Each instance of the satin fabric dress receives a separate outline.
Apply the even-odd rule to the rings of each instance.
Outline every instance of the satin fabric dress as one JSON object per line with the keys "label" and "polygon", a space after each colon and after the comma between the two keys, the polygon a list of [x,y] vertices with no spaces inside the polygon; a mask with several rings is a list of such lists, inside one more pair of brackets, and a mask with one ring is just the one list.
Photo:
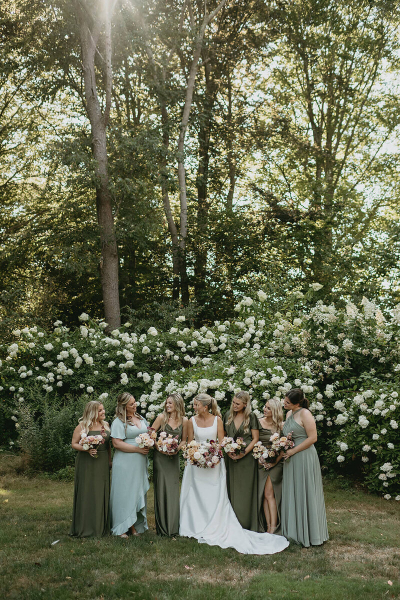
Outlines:
{"label": "satin fabric dress", "polygon": [[[242,528],[230,504],[227,491],[225,465],[223,460],[214,468],[200,468],[187,463],[185,467],[182,484],[180,502],[180,535],[197,539],[199,543],[205,543],[223,548],[233,548],[243,554],[273,554],[283,550],[290,544],[284,537],[269,534],[250,531]],[[195,440],[199,442],[217,439],[217,417],[215,417],[213,425],[205,428],[198,427],[194,417],[192,418]]]}
{"label": "satin fabric dress", "polygon": [[[179,482],[180,466],[179,453],[170,456],[162,454],[155,449],[153,460],[154,503],[156,530],[158,535],[171,536],[175,536],[179,534]],[[181,442],[183,425],[173,430],[168,423],[162,430],[176,438]]]}
{"label": "satin fabric dress", "polygon": [[[110,436],[110,431],[104,430],[105,443],[97,446],[97,458],[92,457],[88,452],[77,451],[75,467],[73,514],[70,535],[78,537],[101,537],[110,533],[109,499],[110,491],[110,479],[109,456],[108,452]],[[88,435],[101,435],[102,431],[88,431]]]}
{"label": "satin fabric dress", "polygon": [[[281,459],[275,466],[268,470],[265,470],[263,466],[258,465],[258,483],[259,507],[259,531],[264,532],[267,528],[263,505],[265,485],[267,481],[268,477],[270,477],[274,493],[278,514],[277,527],[274,533],[277,534],[281,533],[280,512],[281,507],[282,489],[283,467],[283,460]],[[267,448],[270,444],[270,437],[276,432],[273,432],[269,429],[265,429],[260,425],[260,436],[259,441]],[[270,462],[274,462],[272,458]]]}
{"label": "satin fabric dress", "polygon": [[[306,547],[313,545],[320,545],[329,538],[327,524],[320,465],[315,446],[311,445],[310,447],[295,454],[285,461],[283,467],[283,478],[281,512],[282,534]],[[293,440],[296,447],[307,438],[306,430],[290,414],[283,426],[283,435],[293,431]]]}
{"label": "satin fabric dress", "polygon": [[[227,455],[225,459],[225,464],[227,471],[227,476],[228,496],[237,517],[243,528],[258,532],[258,515],[259,511],[258,482],[258,465],[251,452],[239,460],[233,460]],[[227,424],[228,416],[228,412],[224,419],[224,426],[227,436],[231,437],[235,439],[241,437],[248,446],[252,441],[251,429],[259,429],[259,423],[255,414],[250,413],[249,431],[245,433],[243,423],[236,429],[234,422]]]}
{"label": "satin fabric dress", "polygon": [[[148,471],[148,457],[140,453],[129,453],[116,449],[114,454],[110,501],[111,513],[111,532],[115,535],[120,535],[127,532],[133,524],[138,533],[142,533],[148,529],[147,518],[147,492],[149,488]],[[125,442],[137,446],[135,439],[140,433],[147,433],[148,423],[143,418],[139,428],[128,423],[125,430],[125,424],[117,417],[111,425],[111,437],[121,439]]]}

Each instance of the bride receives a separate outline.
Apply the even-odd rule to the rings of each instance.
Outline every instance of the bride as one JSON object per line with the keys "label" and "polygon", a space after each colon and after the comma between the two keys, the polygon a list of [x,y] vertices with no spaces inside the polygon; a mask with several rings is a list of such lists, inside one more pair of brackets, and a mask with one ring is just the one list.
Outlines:
{"label": "bride", "polygon": [[[290,544],[284,537],[267,533],[256,533],[242,528],[230,504],[227,493],[225,464],[223,460],[214,468],[201,468],[189,464],[185,465],[180,498],[180,528],[179,532],[181,536],[197,538],[198,542],[227,548],[231,547],[244,554],[273,554],[283,550]],[[188,425],[188,443],[194,439],[198,442],[203,442],[213,440],[221,442],[224,436],[223,425],[215,399],[206,394],[199,394],[194,399],[194,409],[197,416],[190,419]]]}

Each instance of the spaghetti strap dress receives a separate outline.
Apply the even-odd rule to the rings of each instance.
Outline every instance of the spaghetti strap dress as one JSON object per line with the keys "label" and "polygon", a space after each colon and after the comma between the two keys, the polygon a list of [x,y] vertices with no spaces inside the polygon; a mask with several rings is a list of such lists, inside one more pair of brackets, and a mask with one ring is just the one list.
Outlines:
{"label": "spaghetti strap dress", "polygon": [[[315,446],[311,445],[310,447],[295,454],[285,461],[283,467],[283,478],[281,512],[282,534],[306,547],[313,545],[320,545],[329,539],[320,465]],[[290,414],[283,426],[283,434],[286,435],[293,431],[293,440],[296,447],[308,438],[305,429]]]}
{"label": "spaghetti strap dress", "polygon": [[[100,537],[110,534],[109,498],[110,490],[110,477],[109,456],[108,452],[110,436],[110,431],[104,430],[103,436],[106,443],[98,445],[96,459],[87,452],[78,451],[75,463],[74,497],[72,522],[69,535],[77,537]],[[102,431],[88,431],[88,435],[101,435]]]}
{"label": "spaghetti strap dress", "polygon": [[[268,477],[270,477],[273,488],[277,508],[278,516],[277,527],[274,533],[279,535],[281,532],[280,514],[282,493],[283,461],[282,459],[275,466],[268,470],[264,469],[263,465],[258,465],[258,483],[259,509],[259,531],[262,532],[266,531],[267,525],[263,507],[265,485],[267,481]],[[269,429],[265,429],[260,425],[260,434],[259,441],[266,447],[270,446],[270,438],[274,432]]]}
{"label": "spaghetti strap dress", "polygon": [[[167,536],[175,536],[179,534],[179,480],[180,468],[179,453],[169,456],[161,453],[154,448],[153,467],[154,493],[154,503],[156,530],[158,535]],[[173,430],[170,425],[166,424],[164,428],[159,431],[164,431],[168,434],[178,438],[179,443],[181,442],[183,425]]]}

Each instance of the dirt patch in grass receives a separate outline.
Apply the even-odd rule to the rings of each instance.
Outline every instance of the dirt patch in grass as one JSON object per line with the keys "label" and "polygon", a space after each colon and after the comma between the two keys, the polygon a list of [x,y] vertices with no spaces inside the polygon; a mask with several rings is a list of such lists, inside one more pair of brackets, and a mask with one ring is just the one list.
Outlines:
{"label": "dirt patch in grass", "polygon": [[213,570],[201,568],[191,565],[187,565],[182,571],[171,573],[162,573],[151,571],[146,573],[146,577],[141,580],[167,581],[186,580],[197,583],[212,584],[218,585],[222,584],[229,585],[240,585],[250,580],[254,577],[263,573],[264,571],[260,569],[246,569],[235,566],[230,566]]}
{"label": "dirt patch in grass", "polygon": [[375,570],[378,569],[383,573],[388,573],[392,579],[400,577],[400,549],[392,547],[378,548],[368,544],[357,543],[349,544],[332,543],[326,546],[326,556],[330,559],[332,568],[339,571],[343,570],[343,564],[346,563],[351,567],[352,562],[359,568],[355,568],[353,574],[358,574],[361,567],[369,577],[371,574],[371,568]]}

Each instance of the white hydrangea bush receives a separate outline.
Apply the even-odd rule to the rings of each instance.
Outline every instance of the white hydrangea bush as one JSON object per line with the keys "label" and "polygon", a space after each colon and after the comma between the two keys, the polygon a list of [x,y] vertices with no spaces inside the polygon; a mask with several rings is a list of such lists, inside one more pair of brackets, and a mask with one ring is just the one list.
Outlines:
{"label": "white hydrangea bush", "polygon": [[[0,390],[2,421],[18,431],[18,411],[21,404],[42,396],[44,403],[56,398],[69,402],[74,398],[99,399],[105,404],[111,419],[117,395],[122,391],[131,391],[139,402],[141,412],[151,420],[159,413],[168,394],[175,391],[183,395],[189,417],[192,413],[192,400],[197,393],[205,391],[214,395],[222,411],[227,410],[234,392],[242,388],[251,394],[253,410],[260,415],[265,401],[274,397],[282,400],[289,389],[300,386],[309,398],[319,431],[318,449],[324,466],[341,471],[358,469],[363,472],[369,488],[395,498],[400,492],[396,437],[400,415],[397,394],[400,369],[400,306],[386,314],[365,298],[359,306],[349,303],[341,308],[317,300],[321,286],[316,283],[304,294],[298,290],[288,296],[280,312],[270,315],[265,292],[261,290],[237,302],[233,319],[197,328],[190,327],[184,315],[177,317],[173,327],[164,332],[152,326],[144,334],[133,331],[130,323],[125,323],[120,329],[108,332],[105,322],[95,322],[84,312],[79,318],[79,326],[72,331],[58,320],[50,333],[35,327],[12,331],[12,341],[0,347]],[[386,472],[380,467],[389,464],[391,468]]]}

